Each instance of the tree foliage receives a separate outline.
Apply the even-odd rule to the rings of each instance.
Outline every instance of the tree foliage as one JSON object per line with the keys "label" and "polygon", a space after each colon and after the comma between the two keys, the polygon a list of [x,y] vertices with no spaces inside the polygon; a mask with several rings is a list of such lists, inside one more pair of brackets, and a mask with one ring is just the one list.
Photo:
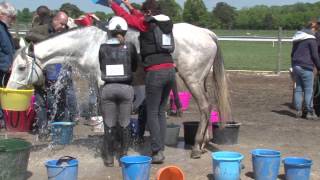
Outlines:
{"label": "tree foliage", "polygon": [[65,3],[60,7],[60,11],[64,11],[65,12],[72,18],[77,18],[81,15],[85,13],[81,11],[76,5],[69,3]]}
{"label": "tree foliage", "polygon": [[164,14],[170,17],[175,23],[183,21],[182,20],[182,9],[178,3],[174,0],[159,0],[160,5],[162,9],[163,13]]}
{"label": "tree foliage", "polygon": [[236,14],[236,8],[231,6],[224,2],[221,2],[217,3],[215,8],[214,8],[212,12],[214,17],[219,21],[218,23],[222,28],[231,29],[233,26],[235,22]]}
{"label": "tree foliage", "polygon": [[33,17],[33,13],[31,12],[30,11],[28,8],[24,8],[24,10],[23,8],[21,12],[20,9],[17,14],[17,21],[20,22],[31,22]]}
{"label": "tree foliage", "polygon": [[136,9],[140,9],[139,10],[141,9],[141,4],[135,3],[130,4]]}
{"label": "tree foliage", "polygon": [[[300,28],[312,19],[318,19],[320,16],[320,1],[315,3],[297,3],[292,5],[276,6],[271,6],[259,5],[248,8],[237,9],[224,2],[218,2],[211,12],[207,10],[203,1],[204,0],[186,0],[184,4],[184,10],[180,7],[176,0],[159,0],[164,13],[172,18],[174,22],[180,22],[182,21],[203,27],[209,28],[230,29],[276,29],[280,26],[288,30],[295,30]],[[61,6],[60,10],[66,11],[71,18],[76,18],[83,14],[84,14],[75,4],[66,3]],[[27,8],[18,11],[17,18],[18,23],[30,23],[34,12],[32,12]],[[96,12],[97,16],[103,20],[106,20],[114,14],[107,14],[103,12]],[[142,5],[135,3],[133,3],[136,8],[140,9]],[[57,10],[53,10],[55,13]]]}
{"label": "tree foliage", "polygon": [[209,23],[209,14],[207,10],[203,1],[201,0],[187,0],[184,5],[183,16],[183,20],[188,23],[204,27],[207,27]]}

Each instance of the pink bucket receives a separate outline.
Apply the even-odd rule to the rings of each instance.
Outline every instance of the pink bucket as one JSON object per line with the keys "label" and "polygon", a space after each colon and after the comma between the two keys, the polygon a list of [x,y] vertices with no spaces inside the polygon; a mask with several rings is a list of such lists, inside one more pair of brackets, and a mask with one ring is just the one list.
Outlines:
{"label": "pink bucket", "polygon": [[211,123],[216,123],[220,121],[218,112],[216,111],[211,111],[211,115],[210,119]]}
{"label": "pink bucket", "polygon": [[[182,106],[182,110],[184,111],[188,109],[189,107],[190,101],[192,96],[191,95],[188,91],[184,91],[177,93],[179,94],[179,98]],[[174,98],[172,90],[170,93],[170,102],[174,102]],[[175,103],[172,103],[171,105],[171,109],[175,111],[177,109]]]}

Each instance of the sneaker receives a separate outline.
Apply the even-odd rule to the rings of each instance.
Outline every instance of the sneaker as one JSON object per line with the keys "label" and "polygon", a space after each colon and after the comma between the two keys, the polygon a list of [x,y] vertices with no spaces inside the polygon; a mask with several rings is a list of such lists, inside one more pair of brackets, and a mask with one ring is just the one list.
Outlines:
{"label": "sneaker", "polygon": [[306,116],[306,119],[309,120],[316,120],[319,118],[312,112],[308,112]]}
{"label": "sneaker", "polygon": [[303,113],[301,112],[303,111],[297,111],[295,115],[296,118],[302,118]]}
{"label": "sneaker", "polygon": [[155,153],[152,155],[152,164],[162,164],[165,159],[165,156],[164,156],[162,151],[159,151]]}

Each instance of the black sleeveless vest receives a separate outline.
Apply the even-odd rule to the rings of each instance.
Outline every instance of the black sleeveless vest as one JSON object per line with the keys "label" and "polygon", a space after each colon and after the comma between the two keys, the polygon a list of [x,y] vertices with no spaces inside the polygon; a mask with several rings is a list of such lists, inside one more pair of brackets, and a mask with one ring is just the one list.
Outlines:
{"label": "black sleeveless vest", "polygon": [[131,53],[131,49],[130,51],[131,46],[127,44],[123,45],[118,44],[114,45],[108,44],[102,44],[100,47],[99,58],[101,74],[101,79],[107,83],[118,83],[131,84],[133,76],[132,70]]}
{"label": "black sleeveless vest", "polygon": [[[161,30],[157,23],[157,22],[154,21],[149,23],[149,28],[147,32],[140,32],[140,36],[139,37],[141,53],[142,58],[144,65],[148,67],[149,66],[158,64],[169,63],[173,63],[172,57],[171,54],[174,50],[174,39],[172,33],[172,29],[171,31],[168,35],[171,37],[170,42],[171,45],[167,46],[163,46],[163,35],[165,35]],[[161,22],[164,23],[173,23],[170,21],[166,21],[168,22]]]}

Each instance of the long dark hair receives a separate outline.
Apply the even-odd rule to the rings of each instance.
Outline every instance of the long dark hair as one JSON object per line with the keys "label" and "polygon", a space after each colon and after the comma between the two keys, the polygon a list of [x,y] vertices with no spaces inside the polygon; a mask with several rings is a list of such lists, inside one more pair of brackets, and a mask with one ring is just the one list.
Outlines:
{"label": "long dark hair", "polygon": [[155,0],[146,0],[142,5],[141,11],[142,10],[144,12],[152,11],[151,12],[151,14],[154,15],[158,15],[162,13],[161,7],[159,2]]}

